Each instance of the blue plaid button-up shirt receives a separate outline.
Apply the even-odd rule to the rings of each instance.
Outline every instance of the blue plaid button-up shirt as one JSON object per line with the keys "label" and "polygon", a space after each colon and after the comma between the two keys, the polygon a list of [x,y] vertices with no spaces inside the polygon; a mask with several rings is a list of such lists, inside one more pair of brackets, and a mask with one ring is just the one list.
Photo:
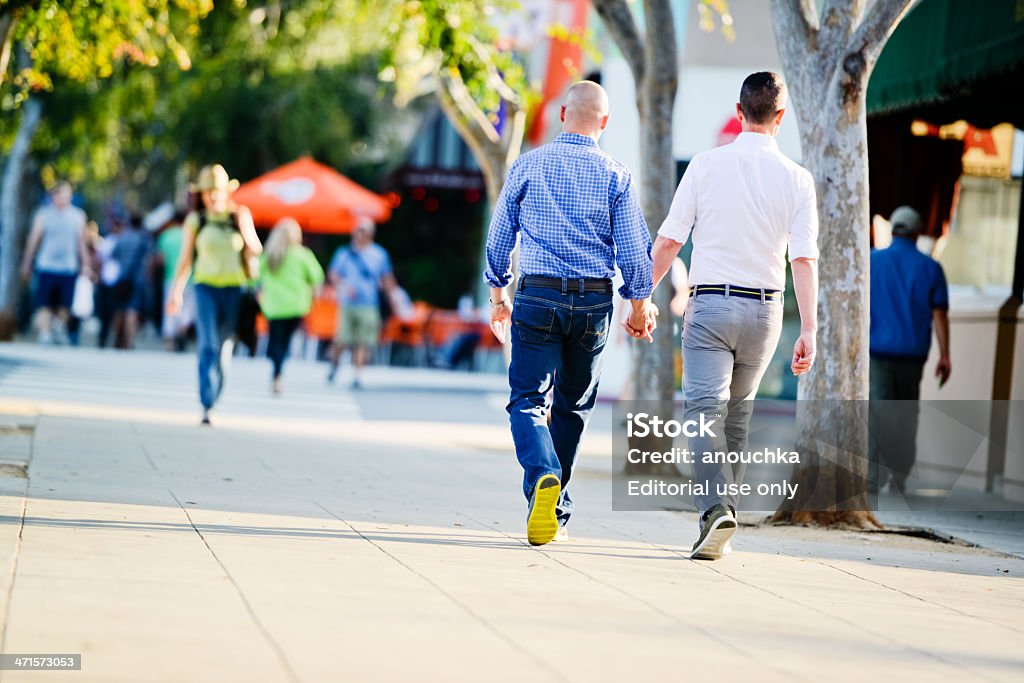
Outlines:
{"label": "blue plaid button-up shirt", "polygon": [[643,299],[650,296],[653,288],[651,241],[629,170],[601,150],[591,137],[563,132],[550,143],[521,156],[513,165],[494,209],[486,246],[487,268],[483,279],[492,287],[504,287],[511,281],[510,260],[518,235],[520,239],[520,273],[524,275],[576,278],[613,278],[616,263],[625,279],[618,292],[626,299]]}

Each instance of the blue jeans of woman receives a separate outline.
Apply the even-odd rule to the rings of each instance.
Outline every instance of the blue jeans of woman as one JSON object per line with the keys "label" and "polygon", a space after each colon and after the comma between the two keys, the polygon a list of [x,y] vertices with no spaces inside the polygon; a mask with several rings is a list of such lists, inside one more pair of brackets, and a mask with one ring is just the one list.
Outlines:
{"label": "blue jeans of woman", "polygon": [[[573,506],[567,488],[578,454],[581,439],[596,401],[602,351],[607,341],[613,306],[611,293],[578,291],[573,289],[574,281],[570,280],[565,290],[537,287],[523,287],[517,292],[512,316],[509,413],[512,434],[518,459],[524,470],[523,489],[528,501],[538,478],[551,473],[561,479],[562,490],[556,513],[561,526],[568,522]],[[550,391],[552,395],[550,406],[547,399]]]}
{"label": "blue jeans of woman", "polygon": [[225,383],[226,367],[233,349],[232,341],[237,320],[241,291],[239,287],[216,287],[198,283],[194,288],[196,309],[196,325],[200,400],[205,409],[212,408],[221,394]]}

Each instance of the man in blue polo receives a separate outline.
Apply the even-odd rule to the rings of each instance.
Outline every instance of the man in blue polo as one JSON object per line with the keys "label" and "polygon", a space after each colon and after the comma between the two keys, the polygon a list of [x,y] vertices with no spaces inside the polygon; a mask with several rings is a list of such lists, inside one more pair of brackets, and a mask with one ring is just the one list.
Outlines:
{"label": "man in blue polo", "polygon": [[[632,310],[626,325],[633,338],[651,338],[656,310],[649,300],[652,288],[651,242],[629,170],[600,150],[597,142],[609,119],[608,96],[600,85],[586,80],[573,85],[560,112],[564,131],[551,142],[520,157],[513,165],[495,207],[487,242],[487,269],[483,278],[491,286],[492,326],[500,340],[511,322],[510,402],[507,407],[517,456],[524,470],[523,491],[529,503],[526,534],[531,545],[545,545],[563,531],[574,507],[567,488],[578,453],[580,442],[596,400],[601,356],[608,336],[613,305],[612,279],[616,263],[625,281],[618,292],[631,303]],[[509,259],[519,237],[520,275],[513,308],[505,288],[513,281]],[[552,401],[549,406],[546,394],[552,390]]]}
{"label": "man in blue polo", "polygon": [[951,371],[949,348],[948,289],[942,266],[916,248],[916,241],[923,229],[923,221],[917,211],[908,206],[900,206],[891,215],[893,238],[890,247],[872,251],[870,263],[870,351],[871,447],[869,485],[872,493],[883,487],[890,477],[894,488],[902,494],[909,473],[916,459],[916,441],[920,384],[931,344],[933,324],[939,345],[939,357],[935,371],[940,386],[947,381]]}

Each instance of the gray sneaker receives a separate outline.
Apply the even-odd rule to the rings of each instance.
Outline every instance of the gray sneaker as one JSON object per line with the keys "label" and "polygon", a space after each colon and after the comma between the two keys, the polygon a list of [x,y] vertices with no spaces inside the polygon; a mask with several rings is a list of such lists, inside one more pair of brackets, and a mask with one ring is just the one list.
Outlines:
{"label": "gray sneaker", "polygon": [[719,504],[712,507],[705,515],[700,535],[692,550],[691,559],[698,559],[715,560],[720,559],[731,551],[730,539],[737,529],[737,523],[731,509]]}

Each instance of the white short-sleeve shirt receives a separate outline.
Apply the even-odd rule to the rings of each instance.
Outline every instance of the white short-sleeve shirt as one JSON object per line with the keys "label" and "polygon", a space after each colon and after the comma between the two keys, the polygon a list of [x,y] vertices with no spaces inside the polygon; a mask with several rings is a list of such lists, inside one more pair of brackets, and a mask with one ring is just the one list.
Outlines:
{"label": "white short-sleeve shirt", "polygon": [[786,253],[791,260],[818,257],[818,219],[814,182],[809,172],[780,152],[773,136],[743,131],[733,143],[697,154],[690,163],[678,187],[668,215],[659,231],[659,235],[684,244],[692,235],[693,248],[689,284],[726,284],[778,290],[785,289]]}

